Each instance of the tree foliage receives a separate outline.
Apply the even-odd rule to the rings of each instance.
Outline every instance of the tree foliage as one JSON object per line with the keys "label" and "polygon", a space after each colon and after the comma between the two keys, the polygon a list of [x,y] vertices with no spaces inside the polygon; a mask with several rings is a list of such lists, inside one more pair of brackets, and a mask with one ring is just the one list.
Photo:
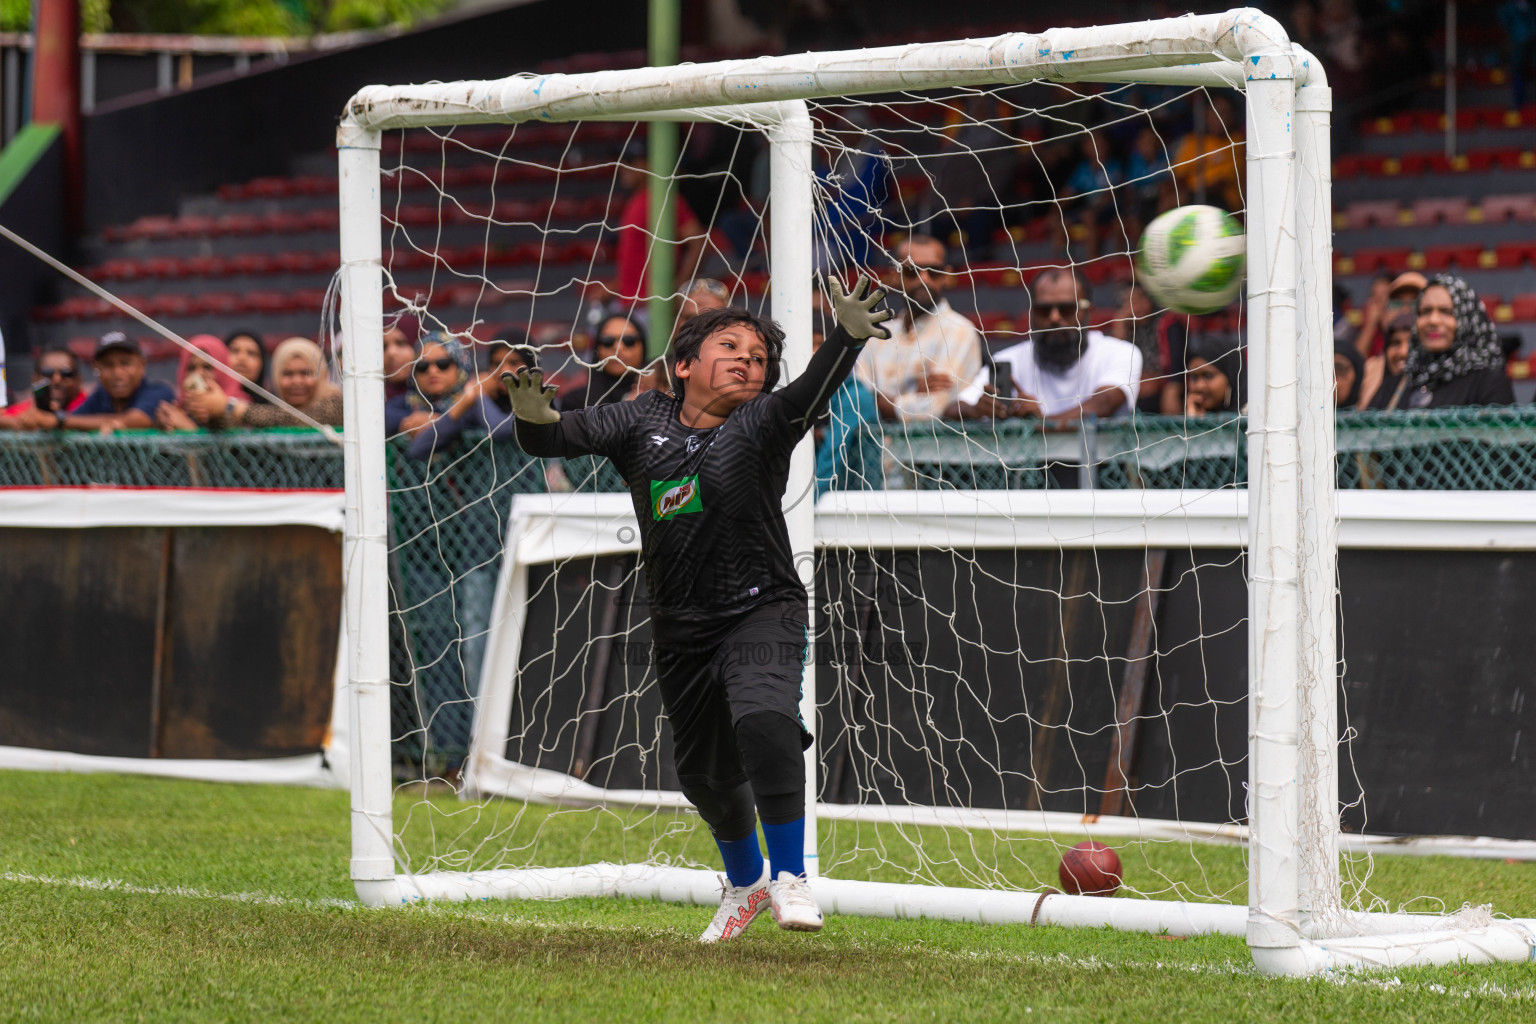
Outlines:
{"label": "tree foliage", "polygon": [[[177,34],[299,36],[323,32],[376,28],[394,24],[408,25],[448,9],[454,0],[80,0],[83,31],[90,32],[130,32]],[[0,31],[27,31],[30,27],[32,0],[0,0]]]}

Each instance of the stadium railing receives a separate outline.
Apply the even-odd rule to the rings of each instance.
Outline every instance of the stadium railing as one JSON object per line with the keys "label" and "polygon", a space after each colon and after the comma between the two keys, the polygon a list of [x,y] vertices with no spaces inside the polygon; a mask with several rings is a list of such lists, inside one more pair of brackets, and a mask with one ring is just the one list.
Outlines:
{"label": "stadium railing", "polygon": [[[388,451],[393,592],[392,678],[405,684],[395,689],[396,759],[446,772],[467,752],[480,668],[514,495],[565,489],[617,492],[626,488],[606,459],[569,459],[556,468],[522,454],[515,444],[468,436],[427,462],[408,458],[404,441],[393,442]],[[1138,416],[1054,430],[1035,420],[939,422],[885,428],[886,479],[920,489],[1029,489],[1079,485],[1112,489],[1227,488],[1246,487],[1246,418],[1230,415],[1195,419]],[[0,434],[0,487],[109,486],[140,488],[341,489],[342,459],[339,448],[310,431],[264,431],[185,434]],[[1337,479],[1340,489],[1449,490],[1536,490],[1536,408],[1482,408],[1384,413],[1343,413],[1337,419]]]}

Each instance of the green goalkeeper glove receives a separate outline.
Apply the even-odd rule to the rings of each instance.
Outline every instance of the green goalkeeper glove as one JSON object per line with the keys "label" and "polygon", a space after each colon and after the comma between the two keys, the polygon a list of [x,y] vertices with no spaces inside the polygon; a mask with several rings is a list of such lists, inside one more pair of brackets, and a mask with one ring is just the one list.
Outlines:
{"label": "green goalkeeper glove", "polygon": [[516,419],[535,424],[550,424],[559,422],[561,414],[552,407],[557,389],[543,385],[543,376],[541,370],[525,368],[515,373],[503,373],[502,378]]}
{"label": "green goalkeeper glove", "polygon": [[879,326],[894,315],[889,309],[874,309],[884,298],[885,292],[883,288],[873,288],[869,276],[861,274],[851,293],[845,293],[841,283],[836,277],[828,278],[828,285],[836,321],[854,340],[861,341],[873,337],[888,340],[891,335],[889,329]]}

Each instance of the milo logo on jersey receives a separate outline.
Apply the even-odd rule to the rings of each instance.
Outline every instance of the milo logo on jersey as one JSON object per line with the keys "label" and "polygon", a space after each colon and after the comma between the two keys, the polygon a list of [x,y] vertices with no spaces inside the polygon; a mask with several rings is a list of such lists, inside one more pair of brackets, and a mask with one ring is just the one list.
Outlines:
{"label": "milo logo on jersey", "polygon": [[653,519],[658,521],[668,519],[680,514],[702,511],[702,500],[697,476],[690,476],[681,480],[651,481],[651,495]]}

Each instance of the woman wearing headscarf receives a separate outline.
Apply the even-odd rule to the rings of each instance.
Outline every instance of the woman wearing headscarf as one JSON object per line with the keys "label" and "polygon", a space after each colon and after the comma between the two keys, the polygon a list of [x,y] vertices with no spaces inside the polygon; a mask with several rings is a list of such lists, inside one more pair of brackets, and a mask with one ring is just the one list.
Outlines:
{"label": "woman wearing headscarf", "polygon": [[[323,354],[318,345],[306,338],[294,337],[283,341],[272,354],[271,367],[276,395],[286,403],[318,423],[341,427],[343,420],[342,398],[339,390],[329,377]],[[305,422],[282,406],[274,404],[260,405],[231,397],[219,403],[217,409],[208,405],[212,400],[207,393],[194,399],[203,403],[211,426],[262,428],[307,426]]]}
{"label": "woman wearing headscarf", "polygon": [[1335,378],[1335,405],[1337,409],[1352,410],[1358,405],[1365,368],[1365,360],[1354,343],[1345,341],[1335,341],[1333,363]]}
{"label": "woman wearing headscarf", "polygon": [[589,370],[587,384],[567,401],[566,407],[573,409],[587,408],[633,398],[637,393],[641,369],[645,362],[646,331],[626,314],[614,314],[603,319],[594,338],[591,359],[594,366]]}
{"label": "woman wearing headscarf", "polygon": [[1504,405],[1514,404],[1513,391],[1505,369],[1505,355],[1494,325],[1474,290],[1461,277],[1442,273],[1431,278],[1418,299],[1415,341],[1404,370],[1407,392],[1401,405],[1411,408],[1440,408],[1458,406]]}
{"label": "woman wearing headscarf", "polygon": [[485,353],[488,371],[469,381],[458,397],[416,434],[407,452],[410,458],[429,459],[434,452],[448,450],[465,429],[484,430],[493,440],[511,439],[515,433],[516,420],[512,413],[510,398],[502,378],[503,374],[538,368],[536,352],[528,343],[526,332],[515,327],[502,331],[504,336],[487,344]]}
{"label": "woman wearing headscarf", "polygon": [[1187,416],[1198,417],[1212,413],[1240,413],[1246,406],[1245,376],[1243,353],[1238,342],[1229,336],[1205,335],[1191,340],[1186,350],[1185,361],[1185,411]]}
{"label": "woman wearing headscarf", "polygon": [[430,423],[435,415],[446,411],[460,396],[473,375],[472,354],[456,339],[443,333],[435,332],[424,337],[420,353],[412,367],[412,385],[408,391],[388,400],[385,405],[385,425],[387,438],[403,432],[413,436]]}
{"label": "woman wearing headscarf", "polygon": [[191,401],[192,396],[210,393],[227,399],[246,397],[239,379],[225,367],[230,364],[230,353],[224,342],[213,335],[195,335],[187,340],[197,353],[184,349],[181,353],[175,379],[177,383],[175,403],[160,402],[154,418],[161,429],[169,431],[192,431],[207,420],[200,407]]}

